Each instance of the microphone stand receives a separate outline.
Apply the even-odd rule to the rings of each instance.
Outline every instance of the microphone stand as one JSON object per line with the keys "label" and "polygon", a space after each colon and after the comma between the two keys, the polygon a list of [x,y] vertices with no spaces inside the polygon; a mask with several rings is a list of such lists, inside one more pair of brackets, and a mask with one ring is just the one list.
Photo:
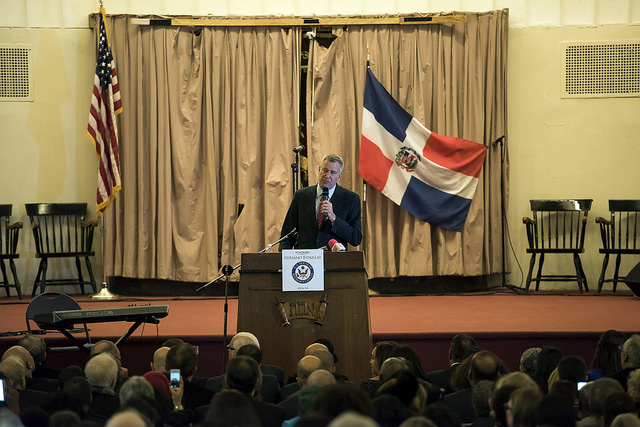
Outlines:
{"label": "microphone stand", "polygon": [[299,172],[299,151],[294,150],[295,156],[295,162],[291,164],[292,174],[293,189],[293,193],[295,196],[295,192],[298,190]]}
{"label": "microphone stand", "polygon": [[[225,289],[224,294],[225,298],[224,303],[223,337],[223,366],[225,366],[227,353],[225,352],[227,344],[228,316],[228,292],[230,277],[234,271],[241,267],[241,263],[233,267],[230,265],[224,265],[222,268],[222,274],[217,277],[196,290],[196,294],[225,276]],[[298,229],[294,228],[291,231],[277,241],[270,244],[266,247],[262,249],[259,253],[263,253],[270,249],[277,244],[290,237],[296,233]]]}

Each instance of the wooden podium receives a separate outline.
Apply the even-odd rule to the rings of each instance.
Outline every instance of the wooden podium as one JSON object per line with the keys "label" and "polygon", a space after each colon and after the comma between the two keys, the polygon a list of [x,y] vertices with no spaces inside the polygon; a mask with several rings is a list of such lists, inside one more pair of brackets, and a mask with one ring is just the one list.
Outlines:
{"label": "wooden podium", "polygon": [[349,380],[356,383],[372,375],[369,362],[372,345],[369,310],[368,289],[362,252],[324,252],[324,291],[282,291],[281,253],[243,253],[240,273],[237,330],[250,332],[258,336],[263,352],[263,363],[282,366],[286,375],[294,375],[298,361],[304,354],[305,348],[318,338],[327,338],[333,343],[335,351],[339,358],[336,371],[347,376]]}

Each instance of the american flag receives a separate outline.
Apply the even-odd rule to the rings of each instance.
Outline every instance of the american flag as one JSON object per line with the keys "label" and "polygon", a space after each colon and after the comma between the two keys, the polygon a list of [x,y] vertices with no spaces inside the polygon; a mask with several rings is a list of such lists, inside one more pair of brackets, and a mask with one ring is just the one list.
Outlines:
{"label": "american flag", "polygon": [[117,191],[121,190],[120,169],[116,115],[122,112],[122,106],[114,60],[108,42],[105,22],[106,13],[104,8],[100,8],[99,21],[99,32],[97,62],[87,131],[87,135],[95,147],[96,153],[99,160],[96,210],[100,213],[104,213],[115,196]]}

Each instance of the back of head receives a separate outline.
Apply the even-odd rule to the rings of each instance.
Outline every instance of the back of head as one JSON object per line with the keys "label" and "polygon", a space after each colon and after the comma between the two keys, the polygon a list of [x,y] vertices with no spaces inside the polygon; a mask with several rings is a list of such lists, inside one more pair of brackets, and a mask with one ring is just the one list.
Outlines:
{"label": "back of head", "polygon": [[260,373],[259,367],[256,361],[249,357],[245,356],[236,356],[230,360],[227,367],[225,379],[227,387],[230,389],[237,390],[246,394],[251,394],[255,389]]}
{"label": "back of head", "polygon": [[550,394],[543,397],[537,406],[535,413],[535,419],[536,425],[541,426],[566,427],[576,427],[576,414],[573,406],[573,402],[569,402],[562,396],[555,394]]}
{"label": "back of head", "polygon": [[636,415],[628,413],[624,413],[626,414],[621,414],[615,417],[611,423],[609,427],[640,427],[640,418]]}
{"label": "back of head", "polygon": [[75,376],[77,377],[70,378],[64,385],[63,391],[67,397],[67,409],[70,409],[79,414],[84,413],[92,401],[91,386],[86,377],[82,376]]}
{"label": "back of head", "polygon": [[181,339],[176,337],[172,337],[174,338],[170,338],[163,342],[162,346],[165,347],[172,347],[175,345],[179,344],[184,343],[184,340]]}
{"label": "back of head", "polygon": [[472,386],[472,396],[471,394],[472,403],[476,417],[484,417],[490,415],[491,408],[489,403],[495,383],[489,380],[481,380]]}
{"label": "back of head", "polygon": [[368,416],[363,415],[356,412],[348,411],[336,417],[329,425],[329,427],[379,427],[375,420]]}
{"label": "back of head", "polygon": [[475,340],[471,335],[465,334],[457,334],[452,338],[450,346],[450,350],[451,360],[454,362],[460,362],[465,358],[465,354],[468,348],[477,346]]}
{"label": "back of head", "polygon": [[621,332],[616,330],[607,330],[600,336],[591,365],[591,369],[600,369],[604,377],[615,373],[621,370],[620,352],[621,352],[620,348],[624,343],[626,339],[625,335]]}
{"label": "back of head", "polygon": [[578,382],[585,381],[587,376],[586,371],[586,364],[583,358],[579,356],[569,355],[570,356],[565,356],[559,361],[557,366],[559,379],[562,380],[567,380],[577,384]]}
{"label": "back of head", "polygon": [[94,387],[113,388],[117,379],[118,371],[118,367],[112,356],[108,354],[99,354],[89,359],[89,360],[85,366],[85,374],[90,384]]}
{"label": "back of head", "polygon": [[470,368],[470,379],[472,384],[481,380],[486,380],[495,381],[502,375],[508,372],[504,363],[493,353],[487,350],[483,350],[476,353],[472,356]]}
{"label": "back of head", "polygon": [[394,348],[398,346],[398,343],[394,341],[381,341],[376,344],[375,349],[375,361],[378,368],[379,369],[387,358],[389,357],[391,352]]}
{"label": "back of head", "polygon": [[67,381],[73,377],[80,376],[86,378],[86,375],[83,368],[77,365],[68,365],[61,370],[58,376],[58,388],[62,389]]}
{"label": "back of head", "polygon": [[325,387],[323,386],[331,385],[336,383],[336,379],[334,375],[330,372],[324,369],[318,369],[309,374],[307,381],[307,387],[314,386]]}
{"label": "back of head", "polygon": [[14,388],[20,390],[24,388],[26,381],[25,374],[26,370],[25,369],[24,362],[20,359],[11,355],[10,357],[7,357],[0,362],[0,370],[6,377],[10,385]]}
{"label": "back of head", "polygon": [[635,403],[627,393],[618,391],[610,394],[606,397],[604,407],[605,408],[604,419],[605,425],[610,425],[614,418],[618,415],[626,413],[634,413],[635,415],[636,409]]}
{"label": "back of head", "polygon": [[234,349],[238,349],[244,345],[249,344],[253,344],[260,348],[260,342],[255,335],[249,332],[238,332],[231,340],[230,344]]}
{"label": "back of head", "polygon": [[383,363],[380,369],[380,381],[383,382],[392,377],[394,373],[400,370],[409,368],[409,366],[404,358],[400,357],[388,357]]}
{"label": "back of head", "polygon": [[622,348],[622,352],[625,357],[622,360],[622,368],[640,368],[640,335],[635,334],[625,341]]}
{"label": "back of head", "polygon": [[335,350],[333,343],[328,339],[326,338],[319,338],[314,341],[314,343],[319,343],[325,345],[327,349],[332,355],[334,359],[333,364],[340,362]]}
{"label": "back of head", "polygon": [[526,349],[522,354],[520,360],[520,371],[534,378],[537,367],[537,362],[538,356],[541,352],[541,348],[537,347]]}
{"label": "back of head", "polygon": [[637,369],[629,373],[627,381],[627,392],[632,398],[636,402],[640,402],[640,369]]}
{"label": "back of head", "polygon": [[260,420],[256,414],[250,399],[243,393],[237,390],[224,390],[215,395],[212,400],[204,421],[204,426],[221,426],[260,426]]}
{"label": "back of head", "polygon": [[149,419],[136,410],[132,409],[128,409],[116,413],[107,420],[105,427],[153,427]]}
{"label": "back of head", "polygon": [[400,400],[405,406],[409,407],[417,393],[419,384],[417,379],[411,371],[407,369],[401,369],[393,374],[391,378],[381,383],[376,391],[376,395],[379,396],[383,394],[390,394],[400,399]]}
{"label": "back of head", "polygon": [[262,350],[257,345],[253,344],[246,344],[238,348],[237,355],[248,356],[255,360],[258,364],[262,364]]}
{"label": "back of head", "polygon": [[82,426],[82,420],[79,414],[73,411],[69,410],[61,410],[63,411],[58,411],[52,414],[49,419],[48,427],[69,427]]}
{"label": "back of head", "polygon": [[406,345],[399,345],[391,351],[390,356],[393,357],[403,357],[409,364],[415,375],[420,379],[426,379],[426,375],[423,369],[418,355],[414,349],[410,346]]}
{"label": "back of head", "polygon": [[172,369],[179,369],[183,377],[187,379],[191,377],[195,374],[198,359],[195,347],[188,343],[181,343],[173,346],[167,353],[165,363],[166,370],[169,371]]}
{"label": "back of head", "polygon": [[132,376],[125,382],[122,385],[119,392],[119,397],[121,405],[124,406],[128,400],[134,397],[144,396],[151,399],[154,399],[154,390],[150,383],[142,376]]}
{"label": "back of head", "polygon": [[19,340],[18,344],[26,349],[30,353],[33,358],[36,365],[42,365],[46,357],[46,344],[44,338],[39,336],[31,335],[26,335]]}
{"label": "back of head", "polygon": [[314,410],[334,418],[346,411],[351,410],[367,416],[372,416],[373,410],[369,396],[359,386],[352,383],[344,382],[323,387],[320,391],[313,406]]}
{"label": "back of head", "polygon": [[547,346],[542,348],[538,356],[536,373],[534,378],[543,392],[544,393],[548,392],[548,378],[552,371],[556,368],[559,361],[563,355],[556,347]]}
{"label": "back of head", "polygon": [[320,368],[318,369],[323,369],[329,371],[334,371],[334,358],[330,351],[323,349],[317,349],[310,354],[319,358],[321,362]]}
{"label": "back of head", "polygon": [[107,340],[101,340],[96,343],[91,348],[90,356],[92,357],[98,354],[107,353],[113,356],[114,358],[119,359],[120,355],[119,349],[117,348],[116,344],[111,341]]}
{"label": "back of head", "polygon": [[616,392],[624,392],[622,385],[614,379],[606,377],[593,381],[592,384],[589,395],[589,407],[592,414],[596,416],[604,416],[606,408],[605,405],[606,398],[610,395]]}
{"label": "back of head", "polygon": [[510,398],[513,415],[513,422],[514,426],[534,426],[535,412],[537,407],[544,396],[537,386],[531,387],[525,387],[519,388],[513,391]]}
{"label": "back of head", "polygon": [[439,401],[434,403],[429,404],[425,410],[424,415],[429,419],[433,421],[437,426],[442,427],[457,427],[462,425],[460,421],[458,416],[452,408],[442,402]]}
{"label": "back of head", "polygon": [[321,360],[315,356],[311,355],[306,355],[300,359],[297,364],[296,369],[297,376],[300,381],[306,382],[310,374],[314,371],[320,368],[321,364]]}

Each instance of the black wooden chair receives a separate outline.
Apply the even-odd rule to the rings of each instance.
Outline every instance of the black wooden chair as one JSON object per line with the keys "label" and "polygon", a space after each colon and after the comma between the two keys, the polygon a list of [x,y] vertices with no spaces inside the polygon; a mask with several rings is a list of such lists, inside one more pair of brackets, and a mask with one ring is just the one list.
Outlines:
{"label": "black wooden chair", "polygon": [[[20,230],[23,226],[22,222],[11,223],[12,204],[2,204],[0,207],[0,267],[2,274],[2,282],[0,282],[0,287],[4,287],[8,298],[10,295],[10,288],[15,288],[19,299],[22,299],[21,286],[17,274],[14,260],[20,257],[17,251],[17,246]],[[7,261],[13,277],[13,284],[10,280],[7,271],[5,261]]]}
{"label": "black wooden chair", "polygon": [[[525,216],[522,220],[526,227],[527,237],[529,246],[526,251],[531,254],[530,266],[526,281],[526,291],[528,292],[531,280],[536,280],[536,290],[537,292],[541,281],[577,281],[580,292],[589,291],[586,278],[579,255],[584,252],[584,240],[588,213],[592,203],[592,199],[578,199],[574,200],[530,200],[533,219]],[[545,254],[572,254],[576,275],[547,274],[543,276],[542,271]],[[539,264],[536,276],[532,278],[532,274],[538,253],[540,257]]]}
{"label": "black wooden chair", "polygon": [[[84,295],[84,287],[90,285],[96,294],[97,290],[90,259],[95,254],[92,249],[94,230],[98,224],[97,220],[85,220],[87,207],[86,203],[38,203],[34,204],[26,204],[26,210],[30,219],[35,243],[36,257],[40,258],[40,262],[32,293],[32,297],[36,293],[39,286],[42,293],[46,292],[46,286],[54,284],[59,285],[75,284],[80,286],[80,290]],[[77,271],[77,278],[53,279],[47,279],[48,264],[51,258],[74,258]],[[83,279],[80,258],[84,258],[88,274],[88,280]]]}
{"label": "black wooden chair", "polygon": [[[603,263],[598,285],[598,293],[600,293],[605,282],[613,282],[613,291],[616,291],[618,281],[623,281],[624,277],[619,277],[619,270],[622,255],[640,255],[640,200],[609,200],[610,220],[599,216],[595,221],[600,227],[602,243],[602,248],[598,251],[604,255]],[[605,275],[609,260],[610,255],[616,255],[615,271],[612,278],[605,279]]]}

